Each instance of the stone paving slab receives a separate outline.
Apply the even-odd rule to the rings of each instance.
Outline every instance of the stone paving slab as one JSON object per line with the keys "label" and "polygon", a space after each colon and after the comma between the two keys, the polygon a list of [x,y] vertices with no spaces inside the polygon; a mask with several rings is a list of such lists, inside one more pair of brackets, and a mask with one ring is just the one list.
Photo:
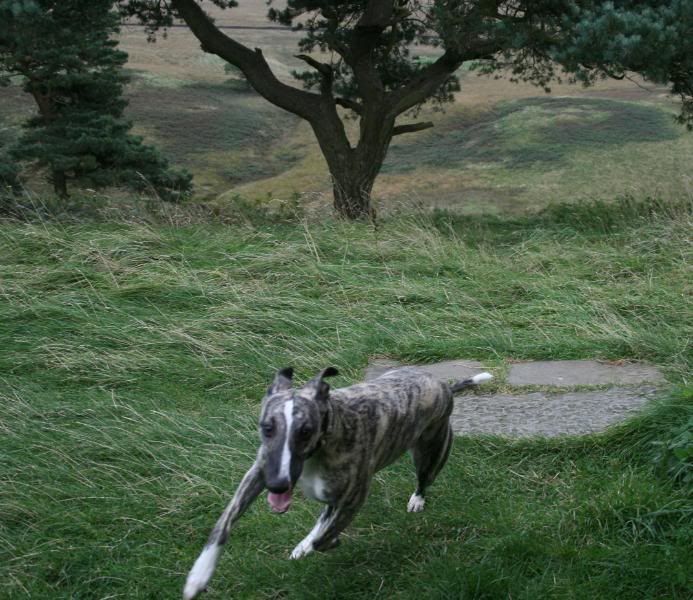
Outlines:
{"label": "stone paving slab", "polygon": [[[464,379],[485,370],[481,362],[469,360],[451,360],[436,363],[417,365],[408,365],[409,366],[415,366],[430,373],[442,381],[459,380]],[[366,381],[371,380],[394,368],[405,366],[407,365],[389,359],[376,359],[371,362],[366,370],[364,377]]]}
{"label": "stone paving slab", "polygon": [[388,359],[372,359],[369,363],[364,374],[364,380],[369,381],[376,378],[381,375],[390,370],[405,365],[396,361]]}
{"label": "stone paving slab", "polygon": [[647,383],[655,383],[664,381],[662,373],[655,366],[639,363],[615,364],[597,361],[583,360],[570,360],[566,361],[542,361],[519,363],[512,364],[506,382],[511,385],[550,385],[562,387],[567,387],[581,385],[637,385]]}
{"label": "stone paving slab", "polygon": [[623,420],[640,409],[655,396],[657,388],[649,385],[635,388],[613,388],[605,391],[509,394],[476,395],[466,394],[456,397],[451,421],[456,434],[489,434],[516,437],[554,437],[562,435],[579,435],[599,432]]}
{"label": "stone paving slab", "polygon": [[[516,437],[553,437],[563,435],[579,435],[599,432],[623,420],[643,407],[657,392],[656,384],[665,382],[662,374],[655,366],[639,363],[616,364],[597,361],[573,360],[569,361],[544,361],[517,363],[511,365],[507,381],[510,386],[543,385],[564,388],[586,385],[613,386],[608,389],[598,391],[514,392],[483,395],[483,385],[476,394],[463,393],[456,398],[451,421],[456,434],[489,434]],[[485,370],[482,363],[469,360],[454,360],[416,366],[428,371],[442,380],[460,380]],[[365,380],[371,380],[389,370],[406,364],[387,359],[375,359],[369,365],[365,374]]]}

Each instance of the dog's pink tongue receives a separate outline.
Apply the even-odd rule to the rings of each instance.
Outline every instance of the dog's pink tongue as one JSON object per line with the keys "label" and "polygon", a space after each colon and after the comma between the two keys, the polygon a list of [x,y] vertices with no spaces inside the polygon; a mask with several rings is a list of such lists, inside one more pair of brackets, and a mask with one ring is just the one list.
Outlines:
{"label": "dog's pink tongue", "polygon": [[268,502],[270,506],[274,512],[282,513],[287,511],[291,505],[292,497],[292,491],[288,489],[288,491],[280,494],[269,492],[268,495]]}

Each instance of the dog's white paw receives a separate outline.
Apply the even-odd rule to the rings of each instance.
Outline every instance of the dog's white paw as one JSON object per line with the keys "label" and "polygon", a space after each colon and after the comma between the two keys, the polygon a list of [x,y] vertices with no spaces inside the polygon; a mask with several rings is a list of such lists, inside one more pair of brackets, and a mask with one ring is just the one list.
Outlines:
{"label": "dog's white paw", "polygon": [[410,498],[408,502],[407,508],[407,512],[419,512],[423,511],[425,504],[425,498],[422,496],[415,493]]}
{"label": "dog's white paw", "polygon": [[184,600],[191,600],[205,590],[207,585],[213,574],[221,552],[221,547],[217,545],[212,545],[205,548],[196,561],[188,576],[183,593]]}
{"label": "dog's white paw", "polygon": [[312,540],[308,540],[304,539],[294,549],[291,553],[290,559],[294,560],[299,559],[313,552],[314,549]]}

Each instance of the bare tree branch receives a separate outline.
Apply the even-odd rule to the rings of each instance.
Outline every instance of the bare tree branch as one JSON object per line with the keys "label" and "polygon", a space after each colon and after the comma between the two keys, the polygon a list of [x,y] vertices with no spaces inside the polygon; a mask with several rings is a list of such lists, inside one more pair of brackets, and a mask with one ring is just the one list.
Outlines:
{"label": "bare tree branch", "polygon": [[359,102],[345,98],[341,97],[335,97],[335,103],[343,107],[351,110],[359,115],[363,114],[364,107]]}
{"label": "bare tree branch", "polygon": [[422,102],[427,98],[448,79],[455,70],[462,64],[463,60],[452,52],[447,51],[433,63],[423,69],[404,86],[388,94],[388,99],[393,115],[398,115]]}
{"label": "bare tree branch", "polygon": [[479,43],[462,54],[452,50],[448,50],[433,63],[423,69],[404,86],[388,94],[387,100],[392,107],[392,114],[399,115],[427,99],[432,94],[461,66],[463,62],[475,60],[492,59],[494,55],[502,49],[496,43],[488,41]]}
{"label": "bare tree branch", "polygon": [[308,55],[300,54],[295,56],[295,58],[302,60],[322,74],[323,76],[332,77],[333,75],[333,70],[331,66],[320,62],[314,59]]}
{"label": "bare tree branch", "polygon": [[323,97],[332,98],[332,89],[334,78],[334,73],[331,66],[320,62],[305,54],[295,55],[296,58],[304,61],[319,72],[321,76],[320,90]]}
{"label": "bare tree branch", "polygon": [[434,127],[434,123],[429,121],[430,122],[423,122],[408,124],[399,125],[394,127],[392,133],[393,136],[420,131]]}
{"label": "bare tree branch", "polygon": [[285,84],[278,80],[259,49],[252,50],[221,32],[194,0],[171,0],[172,7],[185,21],[193,33],[200,41],[204,51],[215,54],[239,68],[254,89],[266,99],[277,106],[310,121],[319,109],[320,96]]}

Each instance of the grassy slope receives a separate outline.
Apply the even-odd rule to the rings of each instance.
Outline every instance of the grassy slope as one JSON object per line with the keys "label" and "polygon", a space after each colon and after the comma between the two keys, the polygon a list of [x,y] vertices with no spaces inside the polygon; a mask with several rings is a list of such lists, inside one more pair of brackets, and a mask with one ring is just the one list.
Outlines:
{"label": "grassy slope", "polygon": [[655,195],[671,198],[679,196],[684,186],[685,161],[693,149],[693,139],[673,122],[670,114],[653,104],[573,95],[522,98],[498,103],[484,112],[454,109],[433,129],[419,136],[414,145],[407,139],[395,140],[384,166],[384,186],[393,185],[401,196],[419,196],[424,203],[466,212],[520,213],[528,209],[545,206],[546,198],[573,202],[613,196],[629,192],[638,196]]}
{"label": "grassy slope", "polygon": [[[690,211],[684,208],[624,204],[556,210],[517,219],[436,216],[385,222],[377,233],[365,225],[333,223],[221,228],[112,224],[108,225],[4,224],[0,230],[0,568],[4,598],[174,598],[210,528],[254,454],[257,405],[273,369],[292,363],[302,380],[329,363],[341,367],[340,385],[357,379],[369,355],[386,353],[401,359],[480,358],[497,367],[514,358],[567,358],[646,359],[662,366],[672,382],[682,385],[690,372],[691,311],[685,300],[690,261]],[[209,597],[274,598],[485,598],[685,597],[690,583],[691,495],[653,469],[651,442],[691,416],[691,397],[678,393],[653,408],[650,415],[603,436],[574,441],[512,443],[496,439],[460,439],[424,513],[410,516],[403,512],[414,478],[407,459],[378,476],[370,499],[338,550],[295,563],[285,558],[310,527],[318,506],[301,500],[285,517],[271,516],[261,500],[235,529]]]}

